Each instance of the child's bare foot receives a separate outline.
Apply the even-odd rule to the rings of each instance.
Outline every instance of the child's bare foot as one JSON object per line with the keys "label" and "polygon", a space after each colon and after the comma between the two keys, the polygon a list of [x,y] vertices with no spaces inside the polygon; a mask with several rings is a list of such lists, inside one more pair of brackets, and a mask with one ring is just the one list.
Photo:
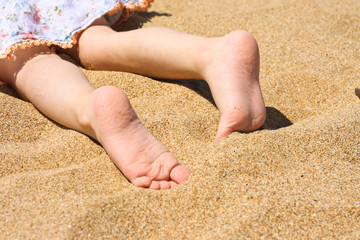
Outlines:
{"label": "child's bare foot", "polygon": [[169,189],[180,183],[186,181],[190,173],[187,168],[179,164],[176,158],[170,153],[168,149],[157,140],[143,125],[132,108],[125,94],[119,88],[106,86],[98,89],[93,92],[90,98],[91,108],[87,107],[83,108],[92,110],[85,110],[84,119],[82,119],[83,126],[88,129],[89,134],[95,138],[100,142],[116,165],[128,179],[136,186],[154,189]]}
{"label": "child's bare foot", "polygon": [[259,84],[259,50],[255,39],[248,33],[244,31],[235,31],[223,37],[214,39],[213,52],[208,53],[207,58],[210,62],[205,63],[205,70],[203,74],[211,89],[215,101],[221,113],[221,117],[216,137],[217,140],[227,136],[235,131],[252,131],[261,127],[265,120],[266,115],[266,111]]}

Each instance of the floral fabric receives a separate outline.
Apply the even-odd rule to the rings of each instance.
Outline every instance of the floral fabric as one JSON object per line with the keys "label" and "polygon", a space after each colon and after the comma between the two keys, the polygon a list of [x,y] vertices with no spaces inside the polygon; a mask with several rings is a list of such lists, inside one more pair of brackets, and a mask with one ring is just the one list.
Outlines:
{"label": "floral fabric", "polygon": [[65,48],[70,47],[76,42],[76,34],[87,27],[96,19],[105,14],[113,14],[123,9],[127,11],[131,10],[136,11],[142,11],[147,9],[153,0],[54,0],[0,0],[0,59],[10,55],[12,51],[20,47],[30,46],[43,44],[48,45],[58,45]]}

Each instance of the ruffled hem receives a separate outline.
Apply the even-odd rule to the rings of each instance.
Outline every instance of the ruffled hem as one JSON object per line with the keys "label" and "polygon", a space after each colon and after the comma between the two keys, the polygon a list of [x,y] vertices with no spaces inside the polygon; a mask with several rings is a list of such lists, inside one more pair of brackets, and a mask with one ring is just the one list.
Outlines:
{"label": "ruffled hem", "polygon": [[[49,46],[47,47],[56,46],[65,49],[73,47],[77,42],[80,35],[84,31],[92,24],[95,19],[93,19],[90,23],[86,25],[74,34],[71,40],[66,43],[59,43],[54,41],[48,40],[32,40],[16,43],[6,48],[5,52],[0,56],[0,58],[10,58],[17,49],[23,49],[28,48],[34,46]],[[119,13],[119,11],[123,11],[119,19],[116,23],[112,25],[114,27],[127,20],[131,13],[136,12],[145,12],[150,7],[154,0],[144,0],[142,3],[138,4],[126,5],[122,3],[119,3],[111,10],[104,14],[110,16],[114,14]]]}

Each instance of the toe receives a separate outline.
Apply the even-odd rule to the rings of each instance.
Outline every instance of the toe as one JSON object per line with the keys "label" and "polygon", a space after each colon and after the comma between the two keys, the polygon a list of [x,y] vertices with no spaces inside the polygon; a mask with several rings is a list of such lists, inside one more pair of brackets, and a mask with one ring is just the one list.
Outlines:
{"label": "toe", "polygon": [[253,112],[245,110],[241,108],[234,108],[224,112],[221,117],[219,124],[218,130],[216,135],[215,140],[218,140],[227,136],[236,131],[246,132],[250,132],[254,131],[258,129],[262,126],[265,121],[266,116],[266,112],[265,107],[261,106],[257,107]]}
{"label": "toe", "polygon": [[171,183],[168,181],[161,181],[160,184],[160,189],[163,190],[170,189],[171,187]]}
{"label": "toe", "polygon": [[177,184],[175,182],[171,181],[170,182],[171,188],[173,188],[177,186]]}
{"label": "toe", "polygon": [[249,113],[245,111],[242,109],[235,109],[235,108],[223,113],[220,120],[217,133],[215,139],[216,140],[222,139],[222,138],[226,137],[235,131],[244,131],[248,126],[251,120],[250,121]]}
{"label": "toe", "polygon": [[150,184],[149,189],[154,190],[160,190],[161,188],[161,186],[159,182],[157,181],[152,181],[151,186]]}
{"label": "toe", "polygon": [[187,180],[190,174],[190,173],[189,169],[182,165],[177,165],[171,170],[170,175],[171,180],[178,184],[179,184]]}
{"label": "toe", "polygon": [[219,140],[226,137],[230,135],[234,130],[230,128],[225,128],[227,127],[223,128],[219,127],[215,138],[215,141]]}
{"label": "toe", "polygon": [[131,181],[135,186],[140,187],[147,188],[151,186],[152,182],[149,177],[145,176],[141,177],[138,177],[134,179]]}

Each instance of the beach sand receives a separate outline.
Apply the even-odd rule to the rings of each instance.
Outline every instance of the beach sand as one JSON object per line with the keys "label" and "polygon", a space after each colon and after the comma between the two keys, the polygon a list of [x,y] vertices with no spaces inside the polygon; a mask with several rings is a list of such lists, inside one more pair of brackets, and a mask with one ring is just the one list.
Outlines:
{"label": "beach sand", "polygon": [[40,114],[31,104],[24,101],[8,86],[0,85],[0,239],[238,239],[281,238],[302,239],[307,238],[360,239],[360,100],[355,93],[355,88],[360,86],[360,1],[254,0],[195,0],[191,1],[157,0],[147,13],[136,14],[119,27],[119,31],[144,27],[165,26],[189,33],[212,37],[221,36],[233,30],[243,29],[252,33],[258,41],[261,57],[260,81],[267,109],[267,121],[261,130],[251,133],[235,133],[223,140],[214,142],[220,112],[213,104],[207,85],[202,81],[161,81],[128,73],[84,71],[95,86],[113,85],[121,88],[127,93],[134,108],[147,128],[176,155],[180,162],[191,170],[191,179],[172,190],[154,191],[135,187],[127,181],[98,144],[82,134],[62,127]]}

